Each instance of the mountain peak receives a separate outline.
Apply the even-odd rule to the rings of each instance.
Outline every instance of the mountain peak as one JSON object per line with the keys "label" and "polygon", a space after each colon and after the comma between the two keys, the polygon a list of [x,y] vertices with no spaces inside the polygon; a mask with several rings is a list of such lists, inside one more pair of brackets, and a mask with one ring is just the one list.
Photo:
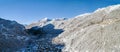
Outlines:
{"label": "mountain peak", "polygon": [[44,18],[39,21],[51,21],[51,19],[45,18]]}
{"label": "mountain peak", "polygon": [[118,5],[113,5],[106,7],[102,8],[98,8],[95,12],[104,11],[109,13],[109,12],[120,9],[120,4],[116,4]]}

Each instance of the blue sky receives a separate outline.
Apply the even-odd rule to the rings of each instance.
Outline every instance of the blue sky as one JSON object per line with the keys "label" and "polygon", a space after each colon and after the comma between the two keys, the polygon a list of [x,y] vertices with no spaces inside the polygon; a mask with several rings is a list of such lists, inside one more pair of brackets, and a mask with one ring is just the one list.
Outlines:
{"label": "blue sky", "polygon": [[106,7],[106,6],[118,4],[120,3],[120,0],[0,0],[0,17],[5,19],[14,20],[22,24],[28,24],[32,22],[37,21],[41,19],[46,17],[51,19],[56,18],[71,18],[78,15],[85,13],[87,13],[92,12],[98,8]]}

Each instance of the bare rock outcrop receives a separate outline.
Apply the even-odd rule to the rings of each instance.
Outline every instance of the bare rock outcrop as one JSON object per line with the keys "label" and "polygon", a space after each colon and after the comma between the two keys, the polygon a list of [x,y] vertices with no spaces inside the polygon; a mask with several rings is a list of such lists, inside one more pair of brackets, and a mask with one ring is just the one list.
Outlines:
{"label": "bare rock outcrop", "polygon": [[21,48],[25,46],[27,39],[28,41],[27,33],[25,31],[25,27],[22,25],[17,23],[17,22],[3,19],[0,18],[0,52],[12,52],[16,51]]}

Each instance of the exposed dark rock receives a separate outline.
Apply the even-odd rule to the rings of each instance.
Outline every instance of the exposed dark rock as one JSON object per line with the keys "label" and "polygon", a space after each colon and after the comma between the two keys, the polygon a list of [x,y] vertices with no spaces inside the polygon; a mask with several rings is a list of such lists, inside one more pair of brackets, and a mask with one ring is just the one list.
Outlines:
{"label": "exposed dark rock", "polygon": [[[48,24],[40,28],[41,27],[36,26],[29,29],[28,29],[28,31],[31,35],[36,36],[34,38],[31,38],[34,39],[32,42],[30,42],[28,47],[29,49],[26,49],[27,51],[35,51],[35,52],[38,51],[38,52],[56,52],[57,51],[57,52],[61,52],[62,51],[62,49],[64,47],[64,44],[54,44],[52,43],[52,39],[60,34],[59,34],[62,33],[63,31],[62,29],[54,29],[54,25],[51,24]],[[35,38],[36,37],[36,38]]]}
{"label": "exposed dark rock", "polygon": [[33,27],[29,29],[26,29],[26,32],[29,34],[33,35],[37,35],[44,34],[45,33],[43,29],[44,28],[41,28],[37,26]]}
{"label": "exposed dark rock", "polygon": [[27,40],[27,36],[26,38],[27,34],[25,31],[25,27],[23,25],[16,23],[18,22],[6,20],[0,18],[0,52],[3,52],[1,51],[6,52],[12,52],[17,50],[25,46],[26,43],[24,42]]}
{"label": "exposed dark rock", "polygon": [[63,32],[63,30],[61,29],[53,29],[56,27],[52,24],[48,24],[42,27],[46,34],[59,34]]}

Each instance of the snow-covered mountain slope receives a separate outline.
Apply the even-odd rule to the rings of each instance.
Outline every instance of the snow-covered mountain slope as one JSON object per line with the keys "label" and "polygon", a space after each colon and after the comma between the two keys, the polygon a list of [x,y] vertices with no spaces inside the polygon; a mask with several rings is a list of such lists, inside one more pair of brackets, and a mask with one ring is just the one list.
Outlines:
{"label": "snow-covered mountain slope", "polygon": [[53,40],[53,42],[58,43],[65,43],[65,49],[64,47],[63,52],[67,52],[65,51],[70,52],[119,52],[120,50],[120,5],[112,5],[114,6],[110,6],[103,8],[101,8],[97,10],[92,13],[81,15],[78,16],[74,18],[69,20],[66,22],[64,22],[65,30],[64,32]]}
{"label": "snow-covered mountain slope", "polygon": [[76,16],[76,17],[71,19],[65,20],[53,20],[47,21],[46,19],[44,24],[43,22],[44,20],[36,23],[32,23],[32,24],[27,26],[26,28],[30,28],[34,26],[44,26],[48,24],[50,24],[54,25],[55,28],[62,29],[65,31],[59,35],[52,40],[54,42],[52,43],[61,44],[61,43],[66,45],[65,46],[63,50],[63,52],[119,52],[120,50],[120,4],[117,5],[114,5],[103,8],[100,8],[95,11],[92,13],[88,13]]}

